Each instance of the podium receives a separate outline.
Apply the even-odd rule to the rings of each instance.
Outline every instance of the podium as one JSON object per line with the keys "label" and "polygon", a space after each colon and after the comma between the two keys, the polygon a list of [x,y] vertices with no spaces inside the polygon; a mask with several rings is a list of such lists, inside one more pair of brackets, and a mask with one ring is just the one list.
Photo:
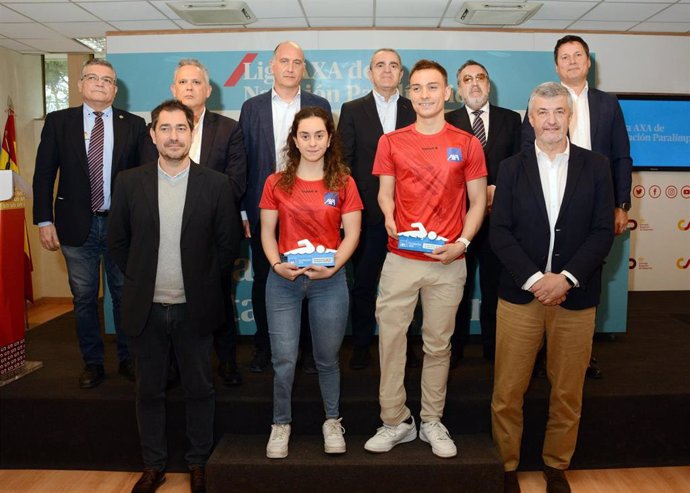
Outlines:
{"label": "podium", "polygon": [[25,202],[30,189],[17,173],[3,169],[0,173],[0,387],[41,367],[43,363],[26,361],[25,340],[25,303],[24,294],[25,283],[24,234]]}

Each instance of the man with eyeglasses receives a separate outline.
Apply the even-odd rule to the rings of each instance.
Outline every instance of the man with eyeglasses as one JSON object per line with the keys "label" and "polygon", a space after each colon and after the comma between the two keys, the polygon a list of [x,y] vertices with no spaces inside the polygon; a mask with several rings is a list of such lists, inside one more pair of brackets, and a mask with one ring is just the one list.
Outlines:
{"label": "man with eyeglasses", "polygon": [[490,215],[500,162],[520,151],[521,120],[520,115],[513,111],[490,104],[489,100],[491,84],[487,69],[479,62],[469,59],[457,71],[458,90],[462,96],[464,107],[446,114],[446,120],[454,126],[477,136],[483,146],[488,173],[487,180],[487,215],[482,225],[466,255],[468,276],[465,285],[465,292],[456,317],[456,325],[452,340],[451,368],[455,366],[463,356],[464,345],[468,339],[475,277],[475,266],[479,262],[481,299],[480,312],[481,337],[484,358],[493,362],[495,351],[496,311],[498,299],[498,282],[500,271],[500,263],[491,250],[488,239]]}
{"label": "man with eyeglasses", "polygon": [[[112,299],[117,342],[118,372],[130,380],[135,380],[135,372],[124,334],[120,330],[120,301],[123,282],[123,275],[106,250],[106,235],[112,188],[118,171],[140,165],[139,147],[146,128],[144,120],[136,115],[111,107],[118,89],[115,70],[107,60],[93,58],[84,64],[78,86],[84,105],[50,113],[46,117],[37,154],[33,184],[34,196],[34,223],[39,226],[39,235],[42,246],[51,252],[61,249],[66,261],[69,283],[73,297],[77,336],[85,367],[79,378],[79,387],[86,389],[98,386],[104,379],[104,345],[100,333],[98,302],[101,266],[103,262]],[[54,197],[54,184],[59,170],[57,194]]]}

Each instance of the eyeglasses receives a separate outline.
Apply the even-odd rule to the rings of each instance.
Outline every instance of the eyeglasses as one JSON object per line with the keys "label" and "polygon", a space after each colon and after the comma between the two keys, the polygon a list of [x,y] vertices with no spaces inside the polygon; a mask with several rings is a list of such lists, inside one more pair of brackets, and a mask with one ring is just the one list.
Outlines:
{"label": "eyeglasses", "polygon": [[112,86],[116,84],[116,80],[112,77],[106,76],[99,77],[98,75],[94,74],[86,74],[82,76],[82,80],[91,83],[97,83],[98,81],[102,82],[105,86]]}
{"label": "eyeglasses", "polygon": [[488,78],[486,74],[479,73],[474,77],[473,77],[469,75],[465,75],[462,79],[462,83],[466,84],[470,84],[474,82],[479,83],[486,81]]}

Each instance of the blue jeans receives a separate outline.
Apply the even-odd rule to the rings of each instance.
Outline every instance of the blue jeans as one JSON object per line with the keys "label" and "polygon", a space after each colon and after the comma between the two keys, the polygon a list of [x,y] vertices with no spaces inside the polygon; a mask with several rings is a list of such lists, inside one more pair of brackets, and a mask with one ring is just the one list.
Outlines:
{"label": "blue jeans", "polygon": [[61,249],[66,261],[69,281],[72,294],[76,319],[76,330],[82,356],[85,363],[103,365],[104,359],[104,347],[100,332],[100,320],[98,308],[98,298],[99,294],[101,257],[104,261],[107,281],[112,298],[114,321],[117,338],[117,353],[119,362],[130,358],[125,334],[120,331],[120,303],[124,276],[109,255],[106,243],[107,217],[93,216],[89,234],[83,245],[77,247],[63,245]]}
{"label": "blue jeans", "polygon": [[268,277],[266,288],[266,301],[269,333],[272,352],[272,362],[274,371],[273,406],[273,423],[278,424],[286,424],[292,422],[291,409],[291,397],[298,352],[302,301],[308,298],[309,314],[313,347],[313,354],[319,378],[319,382],[326,418],[339,418],[340,379],[339,352],[345,332],[348,314],[348,290],[346,280],[345,269],[340,269],[332,278],[320,280],[310,280],[307,276],[301,275],[294,281],[290,281],[271,271]]}
{"label": "blue jeans", "polygon": [[149,317],[141,334],[130,339],[137,370],[136,393],[136,412],[144,465],[159,471],[164,471],[168,458],[166,432],[166,388],[171,349],[177,362],[184,392],[186,416],[186,432],[190,446],[184,457],[189,466],[202,466],[206,464],[213,445],[213,431],[215,400],[211,362],[212,334],[199,335],[199,328],[190,321],[187,304],[166,305],[152,302]]}

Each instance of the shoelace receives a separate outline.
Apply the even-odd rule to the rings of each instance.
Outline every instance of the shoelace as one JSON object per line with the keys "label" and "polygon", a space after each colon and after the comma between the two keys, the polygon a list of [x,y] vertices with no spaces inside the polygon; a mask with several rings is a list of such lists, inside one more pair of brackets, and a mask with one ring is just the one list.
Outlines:
{"label": "shoelace", "polygon": [[394,437],[398,434],[397,431],[397,427],[385,425],[377,429],[377,435],[390,437]]}
{"label": "shoelace", "polygon": [[286,426],[276,425],[273,429],[273,430],[270,437],[271,441],[280,441],[284,440],[287,434],[288,427]]}
{"label": "shoelace", "polygon": [[341,424],[342,418],[333,421],[329,421],[326,423],[327,433],[328,436],[337,435],[345,435],[345,428]]}
{"label": "shoelace", "polygon": [[452,441],[446,428],[439,422],[434,422],[429,424],[426,428],[430,428],[429,434],[432,435],[434,439],[439,440],[450,440]]}

